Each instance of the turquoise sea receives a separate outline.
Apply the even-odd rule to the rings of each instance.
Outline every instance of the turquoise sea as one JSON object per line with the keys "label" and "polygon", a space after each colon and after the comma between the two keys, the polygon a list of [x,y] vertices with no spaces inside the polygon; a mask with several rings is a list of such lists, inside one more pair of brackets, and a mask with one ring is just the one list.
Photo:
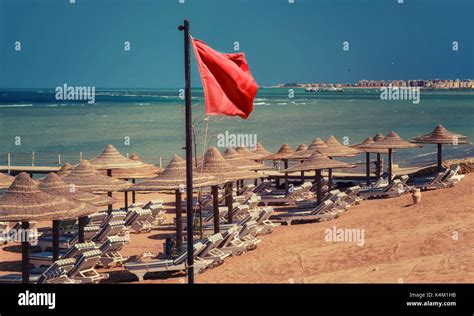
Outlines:
{"label": "turquoise sea", "polygon": [[[96,90],[96,104],[89,104],[85,101],[56,101],[54,90],[4,90],[0,91],[0,165],[6,164],[7,153],[11,154],[13,164],[21,165],[30,164],[33,150],[37,165],[49,165],[57,163],[57,154],[61,154],[62,161],[78,162],[80,151],[85,159],[99,154],[106,144],[113,144],[123,153],[139,153],[146,161],[158,163],[160,156],[165,163],[175,153],[184,155],[184,122],[183,101],[179,97],[179,89],[143,90]],[[421,103],[415,105],[410,101],[382,101],[377,90],[357,89],[334,92],[307,93],[302,89],[294,89],[294,98],[289,98],[288,88],[260,88],[254,103],[254,111],[249,119],[210,116],[207,141],[214,147],[217,143],[217,134],[226,132],[233,133],[256,134],[258,139],[267,149],[276,151],[282,143],[288,143],[295,148],[301,143],[309,144],[314,137],[326,138],[333,133],[342,143],[344,136],[352,145],[381,131],[384,135],[393,130],[406,139],[430,132],[439,122],[450,130],[467,136],[474,141],[474,91],[421,91]],[[395,162],[403,165],[435,162],[435,145],[428,145],[420,149],[400,150],[395,154]],[[194,89],[193,94],[193,105],[198,155],[202,154],[205,129],[202,89]],[[445,146],[444,154],[448,158],[474,156],[474,145]],[[365,158],[360,155],[352,159],[361,161]]]}

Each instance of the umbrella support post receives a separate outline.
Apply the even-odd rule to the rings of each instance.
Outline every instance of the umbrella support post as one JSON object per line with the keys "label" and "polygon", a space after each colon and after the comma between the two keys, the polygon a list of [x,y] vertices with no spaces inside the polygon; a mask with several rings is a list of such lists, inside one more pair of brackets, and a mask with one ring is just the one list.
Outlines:
{"label": "umbrella support post", "polygon": [[22,234],[23,238],[21,243],[22,253],[22,283],[25,284],[29,284],[29,254],[30,250],[29,235],[29,222],[22,222],[21,224]]}
{"label": "umbrella support post", "polygon": [[[182,242],[183,238],[182,233],[182,198],[181,193],[179,189],[175,191],[176,203],[176,241],[178,252],[179,253],[181,253],[182,249]],[[190,228],[191,227],[186,228],[189,230]]]}
{"label": "umbrella support post", "polygon": [[322,198],[321,178],[322,179],[321,175],[321,171],[320,169],[315,171],[316,175],[317,191],[317,205],[321,204]]}
{"label": "umbrella support post", "polygon": [[[135,191],[132,191],[132,203],[136,203],[136,195]],[[135,184],[136,182],[136,180],[134,179],[132,179],[132,183]]]}
{"label": "umbrella support post", "polygon": [[442,172],[442,145],[443,144],[439,143],[437,145],[437,168],[438,172]]}
{"label": "umbrella support post", "polygon": [[214,221],[214,233],[216,233],[216,234],[220,232],[219,223],[219,206],[218,187],[216,186],[212,186],[211,191],[212,189],[213,201]]}
{"label": "umbrella support post", "polygon": [[233,213],[232,215],[233,208],[232,203],[233,205],[232,188],[232,182],[230,182],[226,185],[225,194],[225,199],[228,210],[228,223],[232,223],[233,221]]}
{"label": "umbrella support post", "polygon": [[387,167],[388,169],[389,183],[392,183],[392,148],[388,149],[388,165]]}
{"label": "umbrella support post", "polygon": [[328,169],[328,192],[331,191],[332,187],[332,168]]}
{"label": "umbrella support post", "polygon": [[124,194],[124,207],[127,212],[128,210],[128,191],[125,191]]}
{"label": "umbrella support post", "polygon": [[53,220],[52,225],[52,241],[53,253],[52,251],[53,258],[53,262],[59,259],[59,229],[61,221],[59,220]]}
{"label": "umbrella support post", "polygon": [[371,181],[370,180],[370,153],[368,152],[366,152],[366,183],[369,187]]}
{"label": "umbrella support post", "polygon": [[85,238],[84,229],[87,217],[79,217],[78,222],[78,239],[79,243],[83,243],[85,242]]}
{"label": "umbrella support post", "polygon": [[379,153],[377,153],[376,171],[376,173],[377,178],[380,178],[381,174],[381,154]]}
{"label": "umbrella support post", "polygon": [[[113,204],[109,204],[108,207],[108,214],[112,214],[111,213],[113,210]],[[111,198],[112,198],[112,192],[107,192],[107,196]]]}
{"label": "umbrella support post", "polygon": [[[285,173],[285,195],[287,195],[289,191],[289,190],[288,173]],[[284,169],[287,169],[288,167],[288,161],[286,158],[284,161]]]}

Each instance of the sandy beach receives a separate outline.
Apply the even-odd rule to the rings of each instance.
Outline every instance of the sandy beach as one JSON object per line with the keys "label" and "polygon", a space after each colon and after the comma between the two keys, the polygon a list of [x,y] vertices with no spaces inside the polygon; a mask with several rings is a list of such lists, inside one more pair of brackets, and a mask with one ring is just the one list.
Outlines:
{"label": "sandy beach", "polygon": [[[453,188],[422,192],[422,203],[413,206],[411,195],[406,195],[397,198],[362,201],[333,221],[277,227],[272,234],[262,236],[263,240],[256,249],[238,257],[227,258],[224,264],[197,276],[195,281],[204,283],[474,283],[474,269],[471,264],[474,259],[474,216],[472,198],[473,194],[474,174],[467,174],[465,178]],[[139,202],[157,198],[163,199],[170,212],[164,226],[145,234],[131,234],[131,241],[121,253],[127,256],[139,256],[144,252],[161,253],[165,237],[173,235],[172,214],[174,194],[141,194],[136,196]],[[21,256],[19,244],[8,243],[0,248],[0,274],[19,273]],[[335,228],[364,230],[364,245],[360,246],[355,243],[325,242],[325,230]],[[111,274],[106,283],[137,283],[137,278],[120,267],[98,270]],[[184,272],[174,274],[153,274],[146,277],[144,283],[182,283],[186,281]],[[40,222],[39,227],[50,226],[49,222]],[[121,207],[122,202],[114,206]]]}

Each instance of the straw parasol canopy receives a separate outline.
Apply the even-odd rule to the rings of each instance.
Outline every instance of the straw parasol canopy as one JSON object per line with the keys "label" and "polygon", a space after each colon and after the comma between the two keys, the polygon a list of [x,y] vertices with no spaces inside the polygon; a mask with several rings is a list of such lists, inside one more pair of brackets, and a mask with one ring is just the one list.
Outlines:
{"label": "straw parasol canopy", "polygon": [[280,147],[280,148],[277,153],[272,154],[265,156],[260,159],[264,160],[283,160],[287,158],[293,154],[294,152],[290,145],[286,143]]}
{"label": "straw parasol canopy", "polygon": [[392,153],[393,149],[397,149],[410,148],[419,147],[418,145],[408,142],[404,140],[392,130],[383,140],[375,141],[369,146],[373,149],[388,149],[388,169],[389,181],[392,182]]}
{"label": "straw parasol canopy", "polygon": [[63,177],[69,174],[73,168],[73,166],[69,163],[65,162],[63,165],[57,173],[58,176]]}
{"label": "straw parasol canopy", "polygon": [[308,159],[296,165],[281,171],[283,173],[289,173],[301,171],[306,171],[326,169],[347,168],[352,168],[356,166],[344,162],[332,159],[322,154],[317,151],[315,151]]}
{"label": "straw parasol canopy", "polygon": [[378,133],[373,137],[373,141],[376,142],[383,140],[385,137],[382,133]]}
{"label": "straw parasol canopy", "polygon": [[327,146],[323,140],[319,138],[314,138],[313,140],[306,150],[302,151],[298,151],[298,150],[293,154],[288,157],[288,159],[293,160],[301,160],[308,159],[314,152],[316,150],[327,148]]}
{"label": "straw parasol canopy", "polygon": [[417,145],[404,140],[397,134],[393,131],[391,131],[385,138],[379,141],[373,141],[375,142],[369,146],[373,149],[398,149],[409,148],[420,147]]}
{"label": "straw parasol canopy", "polygon": [[96,212],[96,208],[89,204],[77,201],[69,200],[63,197],[49,194],[40,190],[37,183],[26,173],[22,172],[17,176],[12,184],[4,194],[0,196],[0,221],[19,221],[26,222],[30,221],[57,220],[69,219],[88,215]]}
{"label": "straw parasol canopy", "polygon": [[350,164],[332,159],[324,155],[317,151],[313,151],[315,152],[306,160],[296,165],[286,169],[280,172],[289,173],[301,171],[306,171],[315,170],[316,175],[317,191],[317,203],[319,204],[322,199],[321,171],[323,169],[347,168],[351,168],[356,166]]}
{"label": "straw parasol canopy", "polygon": [[[236,150],[237,152],[248,159],[257,160],[261,157],[261,154],[259,154],[255,152],[253,152],[246,147],[242,145],[236,148]],[[268,154],[270,154],[269,152]]]}
{"label": "straw parasol canopy", "polygon": [[256,148],[256,149],[252,151],[254,153],[258,155],[259,155],[260,158],[262,158],[264,157],[272,154],[273,153],[265,149],[261,143],[257,143]]}
{"label": "straw parasol canopy", "polygon": [[363,142],[356,144],[351,145],[350,147],[354,147],[364,152],[373,153],[381,153],[385,154],[389,152],[388,151],[387,149],[378,149],[374,148],[371,146],[374,142],[374,141],[371,137],[367,137]]}
{"label": "straw parasol canopy", "polygon": [[95,158],[90,160],[90,163],[95,169],[100,170],[125,169],[136,168],[140,168],[145,165],[143,162],[129,159],[121,154],[113,145],[109,144],[106,147],[100,155]]}
{"label": "straw parasol canopy", "polygon": [[144,165],[141,167],[122,169],[113,170],[112,177],[120,179],[143,179],[152,178],[161,172],[162,172],[162,168],[160,168],[152,164],[146,163],[142,161],[138,154],[133,154],[128,158],[133,161],[138,161]]}
{"label": "straw parasol canopy", "polygon": [[65,183],[57,174],[53,173],[49,173],[43,180],[39,181],[38,186],[40,190],[55,196],[60,196],[68,199],[75,200],[82,202],[88,203],[98,207],[112,204],[116,202],[116,199],[109,197],[90,193],[81,191],[76,189],[73,185]]}
{"label": "straw parasol canopy", "polygon": [[131,183],[117,179],[112,178],[98,173],[97,171],[93,169],[90,163],[86,160],[82,160],[68,175],[62,178],[65,183],[70,184],[74,184],[78,189],[89,192],[108,192],[119,191],[124,190],[131,186]]}
{"label": "straw parasol canopy", "polygon": [[297,147],[296,152],[299,152],[304,151],[308,149],[308,146],[305,144],[301,144]]}
{"label": "straw parasol canopy", "polygon": [[242,155],[234,149],[229,147],[225,151],[223,155],[223,156],[227,162],[239,169],[250,170],[254,171],[257,170],[265,170],[272,169],[272,167],[266,166],[264,165],[248,159],[247,157]]}
{"label": "straw parasol canopy", "polygon": [[441,125],[437,125],[434,130],[430,133],[413,138],[412,142],[415,143],[438,144],[454,144],[452,143],[464,144],[468,142],[463,139],[468,138],[463,135],[450,132],[444,127]]}
{"label": "straw parasol canopy", "polygon": [[14,177],[10,176],[11,175],[6,175],[2,173],[0,173],[0,189],[4,189],[9,187],[13,182],[14,181]]}
{"label": "straw parasol canopy", "polygon": [[321,153],[330,157],[352,157],[361,152],[358,149],[352,148],[348,146],[343,145],[332,135],[331,134],[325,142],[327,146],[317,150],[321,152]]}
{"label": "straw parasol canopy", "polygon": [[[175,154],[173,158],[162,173],[153,178],[144,181],[131,187],[130,190],[135,191],[148,191],[171,190],[176,190],[186,187],[186,162],[182,158]],[[193,172],[193,188],[196,188],[214,185],[216,183],[215,178],[210,174]]]}
{"label": "straw parasol canopy", "polygon": [[239,169],[229,163],[221,154],[215,147],[210,147],[206,153],[205,153],[202,165],[199,169],[199,171],[208,174],[213,175],[218,183],[224,183],[236,181],[238,180],[255,179],[263,177],[263,175],[256,172],[252,172],[245,170]]}
{"label": "straw parasol canopy", "polygon": [[437,144],[437,157],[438,155],[437,164],[438,171],[441,171],[442,167],[442,144],[451,144],[455,145],[460,144],[465,144],[469,143],[465,140],[467,137],[463,135],[450,132],[440,124],[435,127],[435,129],[430,133],[413,138],[412,143],[429,144]]}

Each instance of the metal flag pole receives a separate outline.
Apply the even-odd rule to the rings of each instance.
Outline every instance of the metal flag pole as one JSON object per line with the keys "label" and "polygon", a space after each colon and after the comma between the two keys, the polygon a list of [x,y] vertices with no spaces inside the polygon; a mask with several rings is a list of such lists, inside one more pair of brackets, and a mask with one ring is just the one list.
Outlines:
{"label": "metal flag pole", "polygon": [[187,218],[187,267],[188,284],[193,284],[194,280],[193,235],[193,197],[192,174],[192,123],[191,100],[191,78],[190,55],[190,40],[189,27],[190,23],[189,20],[184,20],[184,25],[179,26],[177,30],[184,31],[184,36],[185,86],[185,119],[186,141],[186,194],[187,202],[186,206]]}

